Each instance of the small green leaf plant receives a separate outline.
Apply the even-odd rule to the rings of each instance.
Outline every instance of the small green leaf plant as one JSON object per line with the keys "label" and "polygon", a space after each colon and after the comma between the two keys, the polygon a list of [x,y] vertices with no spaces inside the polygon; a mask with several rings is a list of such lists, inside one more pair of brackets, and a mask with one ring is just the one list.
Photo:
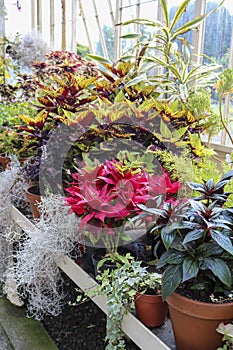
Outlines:
{"label": "small green leaf plant", "polygon": [[106,261],[111,262],[117,267],[111,270],[106,269],[98,274],[96,278],[99,283],[93,288],[87,291],[85,295],[89,296],[104,295],[107,299],[107,308],[108,312],[106,328],[106,350],[126,350],[124,337],[124,333],[121,329],[121,322],[125,313],[133,310],[135,297],[137,292],[144,293],[149,289],[154,291],[155,294],[160,294],[162,275],[156,272],[150,273],[147,268],[142,266],[142,261],[135,261],[133,257],[128,253],[125,256],[115,253],[114,257],[106,257],[99,262],[97,267],[100,272],[100,269]]}

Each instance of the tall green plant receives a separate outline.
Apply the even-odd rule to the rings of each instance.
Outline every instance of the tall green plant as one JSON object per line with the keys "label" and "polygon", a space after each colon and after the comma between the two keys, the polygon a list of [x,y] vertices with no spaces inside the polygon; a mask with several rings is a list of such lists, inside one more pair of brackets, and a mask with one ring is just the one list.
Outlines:
{"label": "tall green plant", "polygon": [[[187,102],[191,92],[195,91],[195,87],[205,86],[213,80],[212,72],[214,72],[218,66],[214,64],[206,65],[197,65],[192,61],[190,51],[190,45],[185,38],[185,34],[190,31],[197,30],[200,23],[204,21],[206,17],[217,11],[224,1],[212,11],[207,14],[196,17],[180,26],[179,21],[184,14],[191,0],[184,0],[177,9],[172,19],[169,18],[169,13],[167,1],[160,0],[164,21],[155,21],[144,19],[137,19],[124,22],[123,25],[128,25],[132,23],[136,23],[154,28],[155,31],[146,42],[145,40],[141,43],[139,34],[139,41],[134,49],[138,50],[137,65],[141,67],[141,71],[146,73],[148,81],[154,84],[155,87],[159,87],[162,96],[166,99],[179,99],[183,104]],[[159,74],[150,74],[153,68],[159,68]],[[178,46],[177,41],[181,41],[181,51]]]}

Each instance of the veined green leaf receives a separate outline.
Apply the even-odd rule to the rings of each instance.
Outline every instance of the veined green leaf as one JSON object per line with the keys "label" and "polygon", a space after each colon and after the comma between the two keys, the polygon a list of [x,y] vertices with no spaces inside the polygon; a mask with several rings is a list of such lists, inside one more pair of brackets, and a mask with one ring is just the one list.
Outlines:
{"label": "veined green leaf", "polygon": [[210,232],[211,237],[215,240],[214,241],[218,243],[222,248],[228,252],[233,255],[233,247],[231,239],[227,236],[217,230],[211,229]]}
{"label": "veined green leaf", "polygon": [[172,265],[174,266],[169,266],[165,271],[164,275],[163,276],[161,292],[162,290],[162,296],[163,300],[166,300],[176,289],[179,285],[182,279],[182,269],[180,265]]}
{"label": "veined green leaf", "polygon": [[176,265],[179,264],[179,265],[183,262],[185,257],[185,253],[183,252],[179,252],[175,250],[172,250],[172,248],[169,252],[168,251],[169,255],[167,259],[167,263],[170,264]]}
{"label": "veined green leaf", "polygon": [[215,276],[219,278],[221,282],[223,282],[226,286],[231,287],[231,273],[229,268],[225,262],[221,259],[217,258],[209,258],[211,257],[204,259],[202,268],[205,269],[210,269]]}
{"label": "veined green leaf", "polygon": [[[157,265],[158,268],[164,267],[168,262],[169,256],[170,258],[171,251],[165,251],[167,252],[163,253],[161,257],[160,257],[158,262]],[[155,256],[157,255],[156,253]]]}
{"label": "veined green leaf", "polygon": [[166,249],[170,249],[169,248],[174,240],[176,236],[176,232],[174,231],[167,231],[166,227],[164,227],[161,232],[161,237],[163,242]]}
{"label": "veined green leaf", "polygon": [[167,139],[173,138],[172,137],[172,133],[169,129],[166,123],[161,119],[160,126],[160,132],[163,137]]}
{"label": "veined green leaf", "polygon": [[223,248],[221,247],[216,243],[210,242],[212,243],[205,243],[201,244],[198,248],[198,255],[205,258],[215,254],[219,255],[223,252]]}
{"label": "veined green leaf", "polygon": [[182,267],[183,269],[183,277],[182,281],[184,282],[194,277],[198,274],[199,268],[198,264],[195,258],[194,259],[190,257],[186,257],[184,260]]}
{"label": "veined green leaf", "polygon": [[183,244],[187,244],[188,242],[192,242],[193,240],[197,240],[203,236],[203,231],[199,230],[192,230],[194,231],[190,231],[185,237],[183,241]]}

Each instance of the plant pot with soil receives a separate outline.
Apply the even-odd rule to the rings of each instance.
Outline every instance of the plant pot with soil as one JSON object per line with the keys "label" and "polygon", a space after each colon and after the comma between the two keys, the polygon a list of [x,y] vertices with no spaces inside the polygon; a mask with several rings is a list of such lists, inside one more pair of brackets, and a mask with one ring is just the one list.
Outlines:
{"label": "plant pot with soil", "polygon": [[228,303],[210,303],[193,300],[175,292],[166,299],[168,306],[176,343],[177,349],[180,350],[196,349],[201,350],[216,350],[218,346],[222,346],[222,335],[217,332],[216,329],[221,322],[226,323],[231,322],[233,317],[233,301]]}

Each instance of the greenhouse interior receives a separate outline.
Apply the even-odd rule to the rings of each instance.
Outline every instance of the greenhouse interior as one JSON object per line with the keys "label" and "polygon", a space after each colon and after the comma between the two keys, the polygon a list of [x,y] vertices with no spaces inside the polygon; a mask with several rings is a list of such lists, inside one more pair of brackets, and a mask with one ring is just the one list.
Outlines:
{"label": "greenhouse interior", "polygon": [[0,350],[89,350],[93,347],[98,350],[233,350],[233,70],[233,4],[231,0],[0,0],[0,284]]}

